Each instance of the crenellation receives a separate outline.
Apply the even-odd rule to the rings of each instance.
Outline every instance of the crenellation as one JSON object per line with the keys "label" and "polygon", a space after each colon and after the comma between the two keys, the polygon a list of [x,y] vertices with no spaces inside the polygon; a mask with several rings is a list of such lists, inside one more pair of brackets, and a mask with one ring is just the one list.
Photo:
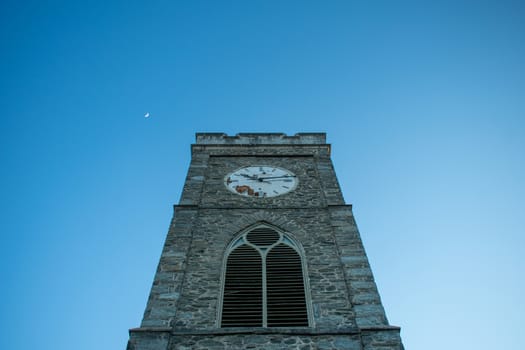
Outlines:
{"label": "crenellation", "polygon": [[196,133],[196,144],[217,145],[301,145],[324,144],[326,143],[326,133],[300,133],[290,136],[283,133],[239,133],[234,136],[230,136],[224,133]]}

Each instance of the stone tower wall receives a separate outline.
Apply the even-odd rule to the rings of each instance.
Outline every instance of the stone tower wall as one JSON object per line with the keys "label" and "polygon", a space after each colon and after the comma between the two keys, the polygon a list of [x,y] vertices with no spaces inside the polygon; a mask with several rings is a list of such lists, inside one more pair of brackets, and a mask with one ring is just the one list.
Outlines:
{"label": "stone tower wall", "polygon": [[[326,144],[324,134],[298,134],[292,137],[281,134],[240,134],[236,136],[206,133],[197,135],[197,143],[192,146],[192,159],[179,204],[175,206],[175,211],[155,277],[141,327],[130,331],[129,350],[180,349],[297,349],[402,349],[398,329],[388,324],[359,233],[352,214],[351,206],[345,205],[330,157],[330,145]],[[311,327],[299,329],[253,328],[219,328],[219,311],[222,272],[226,248],[236,234],[256,222],[264,222],[276,226],[290,234],[302,245],[310,289],[307,297],[310,303],[313,322]],[[293,171],[300,180],[296,190],[286,195],[269,198],[252,198],[239,196],[227,190],[224,185],[225,175],[241,167],[249,165],[264,165],[282,167]]]}

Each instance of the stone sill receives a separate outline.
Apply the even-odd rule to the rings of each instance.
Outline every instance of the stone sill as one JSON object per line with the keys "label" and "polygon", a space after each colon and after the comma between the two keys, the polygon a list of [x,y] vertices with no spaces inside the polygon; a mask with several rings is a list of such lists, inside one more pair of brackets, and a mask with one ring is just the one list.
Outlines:
{"label": "stone sill", "polygon": [[156,327],[143,327],[130,329],[130,333],[134,332],[141,333],[145,333],[149,332],[156,333],[169,333],[173,335],[184,336],[207,335],[227,335],[250,334],[258,334],[262,335],[267,334],[305,335],[347,335],[358,334],[363,331],[365,332],[372,331],[388,331],[392,330],[399,331],[401,327],[393,326],[370,326],[372,327],[335,329],[324,329],[300,327],[301,328],[281,328],[277,327],[273,328],[247,328],[243,327],[235,328],[204,329],[200,330],[175,329]]}
{"label": "stone sill", "polygon": [[191,209],[195,210],[200,209],[216,209],[220,210],[227,209],[252,209],[256,210],[265,209],[281,209],[285,210],[298,209],[315,209],[348,208],[352,209],[352,204],[330,204],[315,206],[305,207],[307,206],[298,207],[296,206],[292,207],[274,206],[276,207],[265,205],[267,206],[246,206],[240,207],[242,206],[228,207],[213,207],[205,206],[194,204],[174,204],[173,207],[175,209]]}

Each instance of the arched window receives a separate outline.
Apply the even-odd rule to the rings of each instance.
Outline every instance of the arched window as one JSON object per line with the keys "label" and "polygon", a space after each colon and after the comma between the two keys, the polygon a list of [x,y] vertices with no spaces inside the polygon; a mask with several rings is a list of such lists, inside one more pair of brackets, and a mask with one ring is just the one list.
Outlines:
{"label": "arched window", "polygon": [[225,269],[221,319],[221,327],[296,327],[309,325],[305,288],[303,260],[296,243],[285,234],[266,225],[260,225],[242,234],[234,241],[226,252],[227,256]]}

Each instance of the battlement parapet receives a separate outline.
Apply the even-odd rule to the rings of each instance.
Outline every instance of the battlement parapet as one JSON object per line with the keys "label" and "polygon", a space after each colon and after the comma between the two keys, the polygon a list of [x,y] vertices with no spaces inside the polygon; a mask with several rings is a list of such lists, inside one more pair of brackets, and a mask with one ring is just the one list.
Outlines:
{"label": "battlement parapet", "polygon": [[230,136],[224,133],[196,133],[196,143],[208,145],[214,144],[231,145],[255,145],[259,144],[263,145],[280,144],[288,144],[292,145],[296,144],[313,145],[326,144],[326,133],[296,133],[295,135],[289,136],[283,133],[239,133],[234,136]]}

